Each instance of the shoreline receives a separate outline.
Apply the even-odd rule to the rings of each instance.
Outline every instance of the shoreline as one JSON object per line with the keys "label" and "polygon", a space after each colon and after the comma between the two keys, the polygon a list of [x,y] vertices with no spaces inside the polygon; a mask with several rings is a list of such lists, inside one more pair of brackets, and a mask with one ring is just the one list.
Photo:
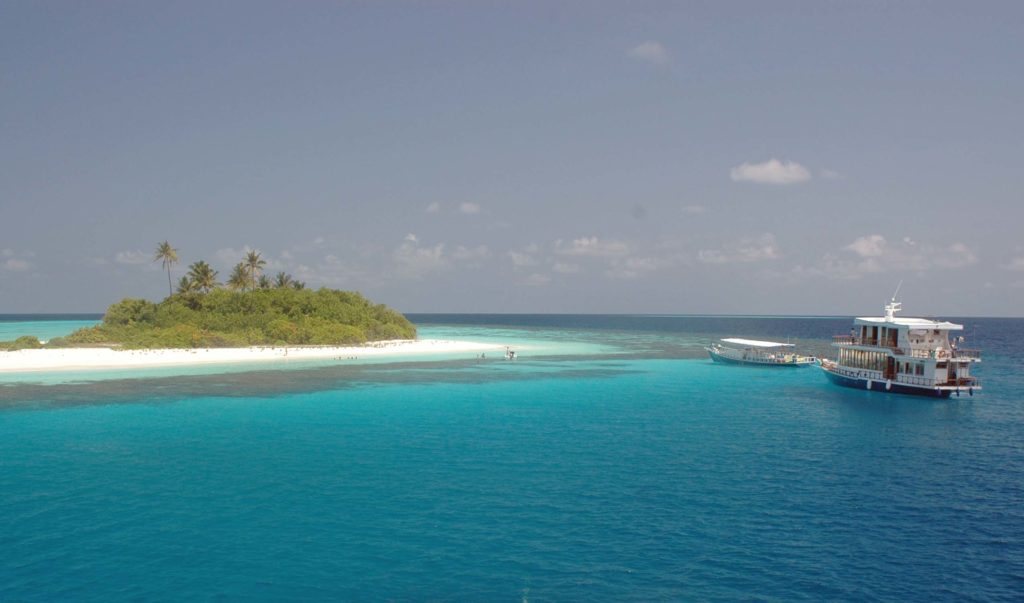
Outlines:
{"label": "shoreline", "polygon": [[294,360],[353,360],[407,355],[426,356],[466,352],[475,354],[504,353],[505,344],[447,340],[392,340],[369,343],[357,346],[256,346],[240,348],[152,349],[121,350],[110,348],[79,348],[29,349],[14,351],[0,351],[0,374],[10,374],[52,371],[74,371],[79,370],[149,368],[261,362],[288,362]]}

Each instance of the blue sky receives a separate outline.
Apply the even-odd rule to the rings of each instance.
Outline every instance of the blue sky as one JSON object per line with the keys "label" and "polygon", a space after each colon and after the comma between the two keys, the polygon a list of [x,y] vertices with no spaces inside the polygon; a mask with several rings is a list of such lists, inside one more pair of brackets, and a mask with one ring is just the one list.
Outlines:
{"label": "blue sky", "polygon": [[151,252],[165,238],[180,250],[182,265],[204,258],[225,276],[247,247],[259,249],[271,264],[314,285],[355,289],[403,311],[874,314],[900,281],[907,314],[1020,315],[1024,302],[1023,171],[1024,143],[1024,8],[1018,3],[869,2],[105,3],[6,2],[0,13],[0,312],[99,311],[124,295],[159,299],[168,286]]}

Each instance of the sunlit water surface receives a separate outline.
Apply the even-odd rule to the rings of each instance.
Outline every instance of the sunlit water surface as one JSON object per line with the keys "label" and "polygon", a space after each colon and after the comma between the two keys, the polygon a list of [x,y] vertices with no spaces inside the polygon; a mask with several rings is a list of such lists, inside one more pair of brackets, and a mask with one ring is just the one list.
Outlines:
{"label": "sunlit water surface", "polygon": [[[423,337],[497,341],[522,349],[518,362],[458,355],[426,361],[326,362],[277,370],[243,366],[224,372],[39,376],[0,384],[0,600],[242,599],[555,600],[833,599],[848,600],[1019,600],[1024,592],[1024,493],[1023,320],[961,319],[986,357],[979,371],[986,388],[979,396],[937,400],[863,392],[831,386],[816,369],[761,369],[715,365],[704,358],[700,345],[717,336],[788,338],[812,353],[828,353],[827,337],[848,330],[850,319],[684,317],[458,316],[413,316]],[[36,331],[52,338],[72,326],[34,320]]]}

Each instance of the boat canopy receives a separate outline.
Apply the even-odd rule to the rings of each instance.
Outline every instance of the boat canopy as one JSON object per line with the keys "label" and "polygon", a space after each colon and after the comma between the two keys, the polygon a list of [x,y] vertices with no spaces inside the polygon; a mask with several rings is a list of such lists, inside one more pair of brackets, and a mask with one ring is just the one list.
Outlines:
{"label": "boat canopy", "polygon": [[904,326],[913,329],[933,329],[946,331],[963,330],[963,325],[950,322],[918,318],[913,318],[895,317],[891,319],[884,317],[856,317],[854,321],[854,325],[879,326]]}
{"label": "boat canopy", "polygon": [[790,347],[794,347],[794,344],[767,341],[753,340],[738,338],[724,338],[720,341],[750,347],[769,348]]}

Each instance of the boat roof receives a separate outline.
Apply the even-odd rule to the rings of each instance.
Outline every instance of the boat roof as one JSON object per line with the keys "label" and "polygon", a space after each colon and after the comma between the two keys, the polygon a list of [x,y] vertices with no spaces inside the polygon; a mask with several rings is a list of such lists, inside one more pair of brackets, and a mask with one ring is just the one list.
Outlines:
{"label": "boat roof", "polygon": [[795,344],[768,341],[754,340],[738,338],[724,338],[720,340],[727,343],[730,343],[752,347],[770,348],[785,347],[793,347]]}
{"label": "boat roof", "polygon": [[903,326],[918,329],[957,330],[963,330],[963,325],[958,324],[945,321],[938,321],[929,319],[917,318],[895,317],[891,318],[883,317],[857,317],[854,324],[881,325],[890,325]]}

